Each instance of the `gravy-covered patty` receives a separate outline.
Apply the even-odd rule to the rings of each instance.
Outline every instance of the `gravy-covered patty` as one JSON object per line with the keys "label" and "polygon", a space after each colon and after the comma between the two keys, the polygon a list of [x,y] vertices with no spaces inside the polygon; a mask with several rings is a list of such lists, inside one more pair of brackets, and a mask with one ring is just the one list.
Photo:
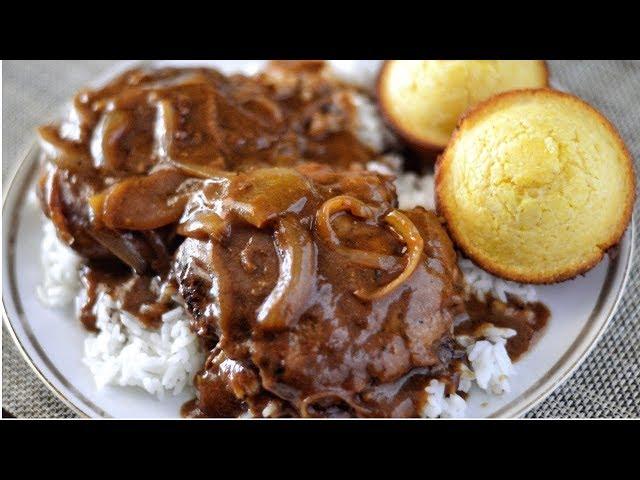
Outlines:
{"label": "gravy-covered patty", "polygon": [[64,123],[39,129],[45,157],[39,188],[43,209],[56,227],[59,237],[84,256],[82,322],[88,329],[96,330],[95,303],[104,292],[148,329],[158,328],[163,313],[177,300],[185,305],[208,359],[195,381],[199,397],[184,410],[189,416],[236,416],[248,413],[258,416],[419,416],[426,400],[424,388],[429,380],[445,371],[454,355],[450,343],[453,316],[461,301],[455,252],[437,217],[422,209],[398,211],[393,178],[365,171],[365,164],[378,155],[359,139],[353,90],[327,75],[323,62],[273,62],[258,76],[225,75],[210,69],[131,70],[98,90],[80,92],[74,99],[71,116]]}
{"label": "gravy-covered patty", "polygon": [[360,128],[369,126],[357,108],[365,94],[330,77],[322,61],[271,62],[261,74],[250,77],[197,68],[127,71],[102,89],[79,92],[67,121],[39,129],[44,155],[38,191],[43,209],[55,227],[59,238],[82,256],[79,320],[94,333],[111,321],[117,332],[130,332],[131,321],[150,332],[173,330],[167,317],[184,316],[195,336],[188,334],[192,354],[174,352],[191,362],[181,381],[192,376],[200,365],[199,348],[208,356],[193,380],[198,397],[183,406],[182,414],[191,417],[343,417],[412,417],[429,415],[427,387],[434,381],[444,383],[450,396],[458,390],[461,369],[468,360],[463,346],[454,339],[454,317],[461,333],[478,339],[488,322],[518,329],[518,340],[510,340],[510,353],[516,357],[526,350],[546,323],[547,311],[534,305],[475,301],[464,297],[455,251],[439,217],[423,209],[400,210],[392,176],[366,171],[368,162],[384,163],[380,145],[372,149]]}
{"label": "gravy-covered patty", "polygon": [[354,91],[329,76],[323,62],[273,62],[259,75],[251,77],[240,75],[226,76],[211,68],[167,68],[149,71],[136,69],[125,72],[101,89],[80,91],[75,97],[69,117],[61,123],[44,126],[39,129],[40,142],[47,160],[41,176],[39,195],[45,212],[55,224],[62,239],[83,256],[91,259],[118,258],[142,273],[150,269],[152,244],[139,233],[126,234],[127,239],[113,231],[144,232],[175,224],[189,195],[200,187],[200,181],[222,171],[235,172],[270,166],[290,166],[312,161],[346,169],[363,165],[376,154],[358,139]]}
{"label": "gravy-covered patty", "polygon": [[[208,198],[200,198],[191,206],[180,229],[193,231],[187,224],[219,211],[221,204],[235,212],[219,220],[211,234],[204,238],[202,229],[182,244],[176,255],[175,269],[179,290],[193,316],[196,332],[216,343],[226,356],[259,376],[262,388],[252,393],[236,392],[238,408],[256,408],[272,397],[299,415],[417,416],[425,400],[424,387],[435,370],[446,367],[446,339],[451,330],[454,311],[460,301],[456,255],[442,226],[433,214],[419,208],[404,213],[394,208],[394,189],[386,179],[370,173],[335,173],[330,168],[308,165],[298,171],[286,169],[267,169],[233,178]],[[201,411],[216,411],[209,383],[220,383],[220,376],[229,374],[213,361],[210,368],[203,370],[198,381],[200,393],[197,408]],[[396,384],[398,389],[411,380],[416,395],[388,397],[380,394],[381,387]],[[261,184],[279,184],[282,195],[260,195]],[[254,200],[248,207],[240,198]]]}

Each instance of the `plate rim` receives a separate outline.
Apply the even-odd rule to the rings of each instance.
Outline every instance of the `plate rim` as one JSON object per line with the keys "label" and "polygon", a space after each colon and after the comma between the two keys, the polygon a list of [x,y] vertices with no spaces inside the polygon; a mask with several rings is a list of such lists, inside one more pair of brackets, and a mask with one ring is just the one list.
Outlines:
{"label": "plate rim", "polygon": [[[626,291],[629,279],[635,251],[635,215],[631,216],[630,223],[617,246],[622,243],[628,231],[630,236],[627,240],[630,244],[620,286],[605,318],[595,330],[588,333],[587,343],[583,346],[584,340],[579,334],[564,355],[553,365],[549,371],[557,367],[558,369],[548,380],[543,376],[538,382],[521,394],[535,397],[530,403],[523,402],[522,406],[515,405],[498,410],[501,416],[495,418],[521,418],[528,412],[540,404],[568,380],[584,362],[589,356],[603,336],[618,310],[621,301]],[[591,320],[598,307],[599,300],[587,320]],[[606,282],[610,272],[607,272]]]}
{"label": "plate rim", "polygon": [[[513,400],[513,406],[507,405],[485,419],[520,418],[541,403],[562,385],[581,366],[600,340],[617,312],[628,285],[635,247],[635,214],[634,214],[619,244],[627,240],[630,245],[626,253],[626,262],[623,266],[622,280],[609,310],[596,328],[579,334],[563,355],[548,371],[556,370],[549,378],[545,375],[520,395],[532,398],[532,400],[517,402],[517,398]],[[4,325],[22,357],[36,375],[53,394],[75,413],[82,418],[110,418],[109,414],[90,401],[82,401],[92,410],[88,413],[69,399],[45,375],[30,356],[18,335],[9,316],[5,303],[5,289],[3,288],[1,309]],[[4,222],[5,214],[9,213],[11,217],[15,216],[17,202],[14,202],[12,212],[6,212],[7,200],[16,187],[16,181],[23,168],[36,161],[39,148],[37,141],[32,141],[21,156],[19,161],[13,168],[3,193],[2,209]],[[137,61],[124,61],[117,64],[98,75],[90,84],[100,83],[125,67],[135,65]],[[25,188],[24,184],[28,182],[34,172],[30,171],[25,174],[20,187]],[[10,260],[8,253],[2,252],[3,271],[6,265],[4,260]],[[599,299],[587,320],[591,320],[598,307]],[[7,235],[11,235],[15,232],[3,232],[3,242]],[[608,300],[612,294],[608,293],[603,299]],[[10,227],[15,226],[10,221]],[[18,192],[21,197],[23,192]],[[581,337],[586,333],[586,338]],[[37,165],[31,165],[32,169]]]}
{"label": "plate rim", "polygon": [[[5,304],[5,286],[3,283],[2,293],[1,310],[3,322],[3,327],[7,330],[11,337],[17,350],[30,368],[48,389],[52,393],[69,408],[82,418],[94,418],[76,405],[61,392],[46,376],[38,367],[33,359],[31,358],[14,328]],[[33,140],[20,156],[20,160],[11,171],[9,180],[3,190],[2,210],[3,222],[4,223],[5,214],[9,214],[6,210],[7,203],[10,193],[15,187],[16,181],[21,171],[32,157],[34,162],[36,159],[36,153],[39,148],[36,140]],[[3,271],[6,267],[4,259],[8,259],[3,247],[2,256]],[[5,232],[3,227],[3,243],[6,236],[12,234]],[[10,214],[15,215],[15,208]]]}

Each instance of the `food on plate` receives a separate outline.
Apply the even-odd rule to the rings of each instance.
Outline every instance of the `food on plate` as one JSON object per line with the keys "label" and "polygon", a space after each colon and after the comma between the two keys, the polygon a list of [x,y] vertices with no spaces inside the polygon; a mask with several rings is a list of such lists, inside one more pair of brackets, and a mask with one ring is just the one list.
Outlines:
{"label": "food on plate", "polygon": [[[321,62],[274,63],[257,77],[225,76],[212,69],[161,69],[156,71],[130,70],[101,89],[81,92],[75,97],[69,119],[60,124],[49,125],[39,128],[40,143],[48,158],[39,190],[46,214],[56,225],[63,239],[79,253],[96,260],[117,257],[143,272],[164,239],[148,239],[143,232],[177,222],[186,199],[203,180],[220,171],[239,171],[260,166],[289,166],[307,161],[322,162],[344,169],[374,161],[380,152],[359,137],[359,130],[365,121],[357,115],[355,104],[363,101],[355,91],[342,87],[325,73]],[[109,229],[127,229],[126,239],[114,239]]]}
{"label": "food on plate", "polygon": [[[421,208],[403,211],[394,208],[393,184],[373,173],[337,173],[327,167],[308,164],[298,170],[280,169],[255,170],[232,179],[220,197],[217,184],[205,190],[185,216],[182,225],[220,213],[219,204],[243,202],[239,212],[253,211],[249,216],[239,215],[233,208],[211,232],[199,231],[186,239],[176,253],[174,270],[179,291],[199,333],[210,341],[211,351],[205,370],[199,373],[196,382],[198,396],[190,416],[239,416],[249,408],[260,413],[267,407],[276,412],[307,416],[330,414],[334,416],[418,416],[426,401],[425,389],[435,372],[446,372],[456,355],[450,336],[453,319],[462,300],[456,256],[448,236],[435,215]],[[290,199],[261,194],[262,185],[280,182],[294,185]],[[392,388],[403,392],[393,395],[386,393]],[[241,201],[240,196],[251,199],[249,204]]]}
{"label": "food on plate", "polygon": [[385,117],[399,135],[424,156],[433,158],[445,148],[460,116],[468,109],[480,102],[498,93],[516,89],[544,87],[548,85],[548,71],[544,61],[525,60],[393,60],[384,63],[379,76],[377,88],[380,104]]}
{"label": "food on plate", "polygon": [[438,208],[446,220],[451,237],[464,253],[483,268],[506,279],[531,283],[549,283],[568,279],[585,272],[597,264],[607,250],[618,243],[630,221],[635,195],[635,177],[629,152],[612,124],[593,108],[575,96],[547,89],[503,93],[479,105],[462,119],[436,169],[436,192]]}
{"label": "food on plate", "polygon": [[459,259],[442,220],[430,208],[431,177],[404,173],[397,142],[386,130],[369,93],[338,78],[323,61],[272,62],[255,75],[227,74],[204,68],[135,69],[124,73],[102,88],[78,93],[67,120],[39,129],[44,157],[37,189],[46,221],[42,250],[45,277],[38,293],[45,303],[54,307],[75,303],[77,317],[88,331],[83,358],[98,385],[136,386],[160,397],[187,391],[195,397],[180,412],[187,417],[417,417],[462,416],[472,387],[498,395],[508,390],[513,361],[526,352],[543,330],[550,315],[529,287],[506,283]]}

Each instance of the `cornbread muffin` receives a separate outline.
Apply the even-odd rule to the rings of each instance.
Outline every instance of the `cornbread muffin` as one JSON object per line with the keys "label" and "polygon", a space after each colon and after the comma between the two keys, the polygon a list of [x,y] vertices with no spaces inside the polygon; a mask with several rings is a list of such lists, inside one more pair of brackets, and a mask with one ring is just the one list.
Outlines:
{"label": "cornbread muffin", "polygon": [[433,158],[445,148],[460,116],[469,108],[497,93],[515,89],[545,87],[548,83],[548,71],[544,61],[526,60],[520,61],[498,60],[394,60],[385,62],[381,70],[378,81],[378,96],[382,111],[388,121],[403,139],[426,158]]}
{"label": "cornbread muffin", "polygon": [[436,168],[436,199],[439,211],[446,220],[451,236],[464,253],[486,270],[510,280],[532,283],[551,283],[571,278],[590,269],[598,263],[607,249],[618,243],[630,220],[635,196],[635,178],[630,154],[614,127],[596,110],[575,96],[547,89],[505,92],[477,106],[461,120]]}

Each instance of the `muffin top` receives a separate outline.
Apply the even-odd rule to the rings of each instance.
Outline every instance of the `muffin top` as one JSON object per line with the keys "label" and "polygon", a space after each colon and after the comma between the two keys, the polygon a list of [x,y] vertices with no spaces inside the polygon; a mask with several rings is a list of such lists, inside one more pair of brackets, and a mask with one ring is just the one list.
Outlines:
{"label": "muffin top", "polygon": [[485,269],[505,278],[522,282],[547,283],[568,279],[593,267],[601,259],[604,252],[619,241],[630,220],[635,196],[635,179],[630,154],[613,126],[597,111],[577,97],[547,89],[506,92],[481,104],[462,119],[437,167],[436,188],[438,207],[446,219],[451,236],[466,254]]}
{"label": "muffin top", "polygon": [[421,143],[442,150],[447,144],[460,116],[469,108],[497,93],[515,89],[543,87],[547,85],[548,73],[544,61],[526,60],[520,61],[498,60],[398,60],[385,63],[381,76],[381,84],[379,90],[382,106],[387,116],[398,130],[416,143]]}

